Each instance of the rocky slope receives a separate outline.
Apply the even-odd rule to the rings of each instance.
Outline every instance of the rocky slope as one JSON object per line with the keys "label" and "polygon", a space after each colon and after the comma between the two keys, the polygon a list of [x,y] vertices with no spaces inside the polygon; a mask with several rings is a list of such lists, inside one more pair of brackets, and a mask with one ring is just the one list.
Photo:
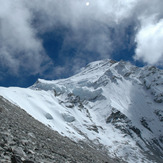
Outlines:
{"label": "rocky slope", "polygon": [[133,65],[127,62],[122,61],[118,62],[110,60],[103,60],[91,63],[81,70],[81,72],[67,79],[52,81],[48,81],[40,79],[32,86],[29,88],[0,88],[0,94],[11,102],[27,111],[31,115],[60,134],[68,137],[77,143],[78,142],[83,141],[96,146],[100,149],[106,150],[108,155],[113,158],[118,158],[129,163],[142,162],[152,163],[155,162],[161,163],[163,158],[163,107],[163,71],[153,66],[148,66],[140,68]]}
{"label": "rocky slope", "polygon": [[[8,101],[1,97],[0,98],[0,163],[10,163],[12,159],[12,163],[53,163],[82,163],[86,162],[91,163],[97,162],[102,163],[102,162],[107,163],[113,163],[113,161],[106,155],[104,151],[103,152],[94,148],[93,148],[82,142],[77,143],[72,141],[66,137],[61,136],[61,135],[45,126],[26,113],[25,111],[16,106],[12,104]],[[114,160],[114,162],[120,162],[115,160]]]}

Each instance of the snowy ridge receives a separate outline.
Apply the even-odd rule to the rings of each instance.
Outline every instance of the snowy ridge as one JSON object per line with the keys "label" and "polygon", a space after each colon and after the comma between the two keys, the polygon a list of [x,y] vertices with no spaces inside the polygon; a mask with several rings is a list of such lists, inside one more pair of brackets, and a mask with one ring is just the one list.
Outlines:
{"label": "snowy ridge", "polygon": [[4,97],[25,110],[35,118],[63,135],[67,136],[76,141],[83,139],[82,140],[99,145],[100,148],[105,148],[110,156],[119,158],[131,163],[138,162],[160,162],[163,158],[163,105],[163,71],[151,66],[152,67],[147,67],[139,68],[127,62],[122,61],[118,62],[110,60],[103,60],[90,63],[87,67],[83,68],[81,72],[67,79],[63,79],[54,81],[48,81],[40,79],[32,86],[29,88],[0,88],[0,94]]}

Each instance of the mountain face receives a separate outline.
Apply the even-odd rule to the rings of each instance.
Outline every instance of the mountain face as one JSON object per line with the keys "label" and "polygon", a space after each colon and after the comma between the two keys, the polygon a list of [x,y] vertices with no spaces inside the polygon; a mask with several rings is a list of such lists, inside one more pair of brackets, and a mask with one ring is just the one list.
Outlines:
{"label": "mountain face", "polygon": [[95,146],[99,149],[107,152],[108,156],[131,163],[140,162],[156,162],[161,163],[163,158],[163,71],[153,66],[148,66],[140,68],[133,65],[127,62],[122,61],[118,62],[111,60],[104,60],[91,63],[81,70],[81,72],[67,79],[48,81],[40,79],[32,86],[28,88],[17,88],[13,87],[7,88],[0,87],[0,95],[7,99],[12,103],[22,108],[33,117],[52,129],[56,131],[63,136],[66,136],[76,142],[84,141],[91,146]]}

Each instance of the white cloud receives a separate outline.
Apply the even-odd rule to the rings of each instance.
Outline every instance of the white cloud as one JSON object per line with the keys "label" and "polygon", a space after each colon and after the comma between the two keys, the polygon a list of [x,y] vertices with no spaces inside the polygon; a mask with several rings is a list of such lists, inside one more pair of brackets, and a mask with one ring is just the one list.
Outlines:
{"label": "white cloud", "polygon": [[71,43],[75,42],[84,46],[80,46],[80,49],[86,50],[92,52],[94,51],[99,54],[99,58],[109,58],[112,51],[112,47],[113,41],[110,37],[110,28],[114,28],[121,23],[125,19],[127,25],[126,19],[131,16],[132,9],[135,7],[137,0],[129,0],[125,1],[121,0],[103,0],[89,1],[90,3],[89,7],[85,6],[86,0],[60,0],[58,3],[58,0],[50,0],[42,1],[42,3],[39,3],[39,0],[33,0],[33,4],[28,1],[27,0],[26,5],[33,11],[37,11],[39,14],[39,24],[41,24],[38,28],[39,32],[44,32],[52,29],[59,25],[58,24],[62,25],[71,29],[71,35],[66,36],[64,41],[63,50]]}
{"label": "white cloud", "polygon": [[[45,59],[47,66],[53,66],[52,63],[46,54],[41,41],[37,36],[37,34],[41,34],[53,30],[59,26],[63,26],[70,29],[71,33],[66,35],[64,42],[62,51],[73,42],[77,42],[80,46],[79,48],[83,50],[78,56],[75,56],[77,61],[79,61],[84,50],[87,51],[95,51],[100,55],[96,58],[104,58],[109,57],[113,47],[116,47],[116,41],[121,41],[123,35],[126,27],[133,22],[137,23],[136,27],[138,32],[135,39],[137,46],[135,57],[135,59],[143,61],[152,64],[157,64],[162,58],[162,48],[160,44],[162,40],[162,24],[163,12],[162,8],[163,4],[163,0],[148,1],[150,0],[89,0],[90,5],[86,6],[87,0],[32,0],[32,2],[28,0],[0,0],[0,63],[3,67],[7,67],[11,72],[18,73],[22,68],[31,73],[40,73],[45,70],[45,66],[42,70],[42,65]],[[112,31],[109,29],[114,29],[119,30],[119,34],[123,33],[122,35],[116,35],[117,38],[111,38]],[[145,21],[148,17],[158,14],[153,20],[149,20]],[[59,72],[63,72],[63,68],[59,68]],[[149,42],[151,47],[148,48]]]}
{"label": "white cloud", "polygon": [[57,22],[59,22],[65,25],[68,25],[74,28],[78,28],[84,25],[80,23],[87,21],[87,24],[83,24],[85,25],[89,25],[92,21],[96,21],[98,23],[104,23],[109,25],[110,26],[115,23],[119,23],[121,21],[125,18],[129,17],[132,12],[133,8],[137,5],[137,1],[140,1],[138,0],[98,0],[91,0],[90,3],[91,5],[88,7],[84,4],[88,1],[84,0],[59,0],[61,1],[55,0],[43,0],[40,4],[40,0],[33,0],[31,4],[31,2],[26,0],[26,5],[32,10],[39,12],[39,19],[47,23],[41,24],[45,27],[55,26]]}
{"label": "white cloud", "polygon": [[162,19],[157,22],[154,21],[154,19],[146,19],[146,21],[142,26],[138,33],[137,32],[136,41],[137,43],[136,54],[134,58],[137,60],[141,60],[147,63],[152,64],[162,64],[163,58],[163,45],[162,47],[163,39],[163,19]]}
{"label": "white cloud", "polygon": [[[96,51],[103,58],[108,57],[108,52],[111,51],[111,46],[112,40],[110,40],[108,30],[107,32],[105,28],[108,26],[112,26],[124,16],[125,14],[125,18],[127,14],[126,10],[131,9],[131,2],[123,3],[119,0],[114,1],[112,0],[103,0],[105,1],[98,0],[94,1],[90,1],[91,5],[88,7],[85,6],[86,1],[76,0],[43,0],[40,4],[40,0],[33,0],[32,3],[28,0],[0,0],[0,39],[1,43],[0,48],[0,62],[3,66],[8,68],[13,73],[18,74],[20,69],[24,69],[32,73],[41,73],[41,65],[44,60],[48,60],[48,56],[46,56],[40,39],[38,39],[37,34],[43,33],[53,29],[59,24],[66,27],[71,29],[72,33],[71,39],[66,38],[70,36],[65,37],[64,45],[63,48],[68,46],[69,42],[74,41],[78,42],[79,44],[82,43],[83,38],[87,38],[87,39],[82,48],[89,51]],[[106,24],[104,28],[99,29],[100,24]],[[33,21],[34,20],[38,23],[33,26]],[[117,2],[120,5],[116,5]]]}
{"label": "white cloud", "polygon": [[8,67],[12,74],[13,73],[18,74],[20,69],[22,69],[29,70],[31,74],[38,73],[40,70],[40,65],[42,62],[42,55],[46,58],[43,53],[44,53],[42,46],[41,40],[39,40],[36,36],[37,31],[31,26],[32,18],[32,16],[30,12],[26,7],[21,0],[4,0],[6,1],[0,0],[0,43],[1,41],[0,48],[0,60],[1,66],[3,63],[3,67]]}

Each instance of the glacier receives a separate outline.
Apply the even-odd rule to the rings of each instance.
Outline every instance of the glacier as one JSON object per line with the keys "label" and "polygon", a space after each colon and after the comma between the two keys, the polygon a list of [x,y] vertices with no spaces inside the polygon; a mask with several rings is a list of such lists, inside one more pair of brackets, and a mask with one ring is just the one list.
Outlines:
{"label": "glacier", "polygon": [[82,68],[81,72],[69,78],[65,79],[47,81],[43,79],[39,79],[29,88],[10,87],[8,88],[0,87],[0,95],[24,110],[36,119],[62,135],[68,137],[77,142],[81,140],[86,142],[91,145],[94,144],[107,152],[110,157],[121,159],[130,163],[141,162],[162,162],[163,156],[163,71],[153,66],[137,67],[128,62],[122,61],[118,62],[108,59],[106,60],[96,61],[89,64],[84,68]]}

